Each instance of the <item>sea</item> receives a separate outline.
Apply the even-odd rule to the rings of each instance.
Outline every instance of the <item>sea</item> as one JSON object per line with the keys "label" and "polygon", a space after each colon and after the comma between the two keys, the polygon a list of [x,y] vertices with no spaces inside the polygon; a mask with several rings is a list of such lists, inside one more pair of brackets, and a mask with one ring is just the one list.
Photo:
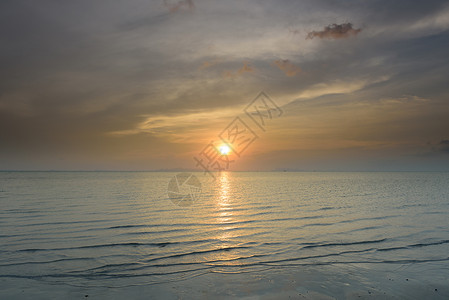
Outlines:
{"label": "sea", "polygon": [[449,299],[449,172],[225,172],[212,174],[179,172],[0,172],[0,299],[298,299]]}

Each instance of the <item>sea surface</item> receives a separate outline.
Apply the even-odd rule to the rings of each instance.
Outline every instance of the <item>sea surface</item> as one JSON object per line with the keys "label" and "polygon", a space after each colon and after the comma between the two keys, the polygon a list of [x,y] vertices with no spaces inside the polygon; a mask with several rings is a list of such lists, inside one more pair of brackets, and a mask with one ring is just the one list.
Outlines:
{"label": "sea surface", "polygon": [[314,299],[387,299],[449,299],[449,173],[373,173],[231,172],[216,174],[216,181],[201,173],[192,173],[201,182],[201,192],[195,189],[195,201],[187,206],[176,205],[168,196],[169,183],[177,173],[165,172],[0,172],[0,299],[80,299],[88,297],[95,299],[158,299],[240,298],[255,299],[309,298]]}

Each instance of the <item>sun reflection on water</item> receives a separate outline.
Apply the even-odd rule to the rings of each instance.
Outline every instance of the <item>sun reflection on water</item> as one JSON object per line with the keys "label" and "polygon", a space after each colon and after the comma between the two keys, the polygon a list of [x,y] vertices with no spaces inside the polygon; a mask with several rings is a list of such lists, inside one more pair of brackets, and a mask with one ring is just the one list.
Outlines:
{"label": "sun reflection on water", "polygon": [[221,172],[218,183],[217,211],[216,220],[219,226],[217,227],[218,231],[217,239],[223,242],[226,242],[233,237],[232,231],[236,227],[232,224],[235,223],[235,218],[232,207],[231,191],[230,180],[231,175],[227,172]]}
{"label": "sun reflection on water", "polygon": [[229,176],[230,176],[228,172],[223,172],[220,174],[219,181],[219,189],[220,187],[219,193],[220,205],[228,205],[229,195],[230,186],[229,185]]}
{"label": "sun reflection on water", "polygon": [[[232,190],[232,174],[228,172],[221,172],[217,182],[216,212],[215,217],[217,226],[216,227],[216,231],[215,240],[220,241],[220,248],[236,247],[240,242],[240,241],[236,244],[236,239],[239,239],[238,230],[238,213],[236,216],[234,209],[235,204],[234,202]],[[237,259],[241,257],[241,252],[233,250],[235,251],[222,251],[214,253],[213,257],[217,261],[216,265],[238,265]]]}
{"label": "sun reflection on water", "polygon": [[[219,187],[217,201],[218,210],[218,214],[217,219],[218,223],[224,225],[232,221],[233,216],[231,203],[230,196],[230,176],[228,172],[222,172],[218,183]],[[223,226],[221,229],[225,229]]]}

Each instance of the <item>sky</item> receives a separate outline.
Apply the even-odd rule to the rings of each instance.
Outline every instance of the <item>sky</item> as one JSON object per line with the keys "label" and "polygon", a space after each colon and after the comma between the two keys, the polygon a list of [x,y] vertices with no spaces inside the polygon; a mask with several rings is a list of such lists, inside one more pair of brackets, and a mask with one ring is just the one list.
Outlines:
{"label": "sky", "polygon": [[[373,0],[295,0],[261,1],[221,0],[40,1],[2,0],[0,6],[0,170],[160,170],[193,169],[213,168],[212,160],[206,160],[205,151],[211,145],[219,147],[237,119],[245,125],[244,129],[254,137],[243,151],[237,149],[246,139],[237,137],[231,145],[235,152],[224,168],[237,171],[297,170],[302,171],[449,171],[449,6],[447,1]],[[261,103],[269,104],[269,110],[258,114],[246,111],[259,107]],[[266,98],[257,98],[262,91]]]}

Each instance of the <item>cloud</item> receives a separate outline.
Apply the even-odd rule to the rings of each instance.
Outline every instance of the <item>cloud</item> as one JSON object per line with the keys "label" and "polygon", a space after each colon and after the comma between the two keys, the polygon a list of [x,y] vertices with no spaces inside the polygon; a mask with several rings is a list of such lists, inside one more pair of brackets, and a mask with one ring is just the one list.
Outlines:
{"label": "cloud", "polygon": [[422,103],[430,101],[429,99],[424,98],[414,95],[403,95],[403,96],[392,98],[381,98],[380,101],[381,103],[388,104],[397,104],[416,103]]}
{"label": "cloud", "polygon": [[300,68],[292,63],[287,59],[285,60],[278,60],[274,61],[274,64],[281,70],[285,73],[285,75],[289,76],[289,77],[297,75],[301,70]]}
{"label": "cloud", "polygon": [[245,73],[250,73],[254,72],[254,68],[249,65],[249,63],[245,62],[244,63],[244,64],[242,68],[241,68],[236,72],[234,72],[227,70],[223,72],[223,77],[228,78],[235,78],[240,76],[244,74]]}
{"label": "cloud", "polygon": [[433,30],[431,29],[447,30],[449,27],[449,5],[446,5],[444,8],[438,11],[434,14],[429,15],[419,20],[411,26],[408,27],[407,30],[415,31],[416,30]]}
{"label": "cloud", "polygon": [[338,94],[348,94],[359,90],[365,87],[368,83],[367,81],[361,80],[352,81],[348,82],[340,80],[336,80],[329,83],[322,83],[316,84],[305,90],[296,97],[299,99],[307,99],[320,97],[325,95]]}
{"label": "cloud", "polygon": [[193,2],[193,0],[181,0],[174,4],[172,3],[170,3],[166,0],[164,0],[164,4],[169,10],[172,13],[176,12],[181,9],[192,10],[196,7],[195,6]]}
{"label": "cloud", "polygon": [[254,70],[249,64],[245,62],[243,67],[240,69],[239,69],[237,73],[240,75],[241,74],[248,72],[253,72]]}
{"label": "cloud", "polygon": [[[274,138],[280,132],[285,145],[279,147],[290,148],[293,140],[301,144],[310,133],[310,147],[319,148],[327,137],[352,145],[366,140],[370,143],[394,143],[398,140],[412,145],[431,140],[439,158],[448,155],[438,149],[447,149],[445,128],[449,128],[446,79],[449,75],[447,52],[449,31],[441,31],[448,27],[448,10],[443,10],[441,0],[425,2],[395,1],[375,1],[359,6],[338,5],[331,1],[283,1],[276,3],[261,1],[254,10],[254,3],[242,1],[227,2],[183,0],[132,1],[125,3],[119,2],[109,5],[79,1],[67,6],[56,5],[54,1],[5,1],[1,4],[0,53],[0,167],[27,168],[30,162],[48,169],[76,165],[86,157],[84,167],[101,160],[108,169],[120,164],[127,168],[134,168],[127,152],[142,151],[145,160],[136,160],[136,169],[145,161],[158,167],[176,167],[174,159],[156,159],[159,152],[168,156],[198,150],[189,143],[199,144],[216,134],[214,128],[222,129],[221,124],[241,111],[242,103],[253,98],[260,89],[270,92],[277,104],[291,103],[287,108],[292,119],[283,118],[270,135]],[[364,43],[347,43],[358,39],[348,39],[330,46],[304,39],[311,30],[322,31],[324,26],[335,23],[340,24],[350,22],[354,24],[345,35],[352,35],[363,24]],[[336,38],[337,25],[332,25],[321,34],[311,34],[311,38]],[[295,77],[285,77],[296,72],[289,67],[288,59],[302,69]],[[216,116],[225,109],[232,109],[229,114]],[[389,76],[389,80],[378,82],[382,76]],[[425,101],[409,95],[417,95],[430,100]],[[310,28],[315,20],[325,20]],[[298,126],[288,123],[297,118]],[[267,137],[267,144],[278,145],[273,142]],[[403,152],[413,152],[406,145]],[[186,167],[192,161],[188,156]]]}
{"label": "cloud", "polygon": [[297,29],[295,29],[289,28],[289,30],[290,34],[295,35],[300,34],[301,31]]}
{"label": "cloud", "polygon": [[334,23],[323,28],[325,29],[321,31],[313,31],[308,33],[306,39],[312,39],[316,37],[323,39],[323,38],[332,39],[348,38],[348,37],[357,35],[363,29],[354,29],[352,24],[351,23],[347,23],[337,24]]}
{"label": "cloud", "polygon": [[200,69],[206,69],[221,63],[223,61],[219,59],[215,59],[215,60],[204,61],[199,68]]}

